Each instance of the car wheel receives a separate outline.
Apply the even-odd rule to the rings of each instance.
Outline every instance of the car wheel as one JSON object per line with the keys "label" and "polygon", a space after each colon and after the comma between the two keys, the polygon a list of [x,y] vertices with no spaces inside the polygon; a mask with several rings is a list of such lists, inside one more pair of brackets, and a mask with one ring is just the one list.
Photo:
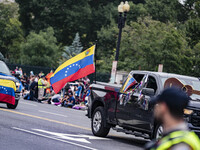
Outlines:
{"label": "car wheel", "polygon": [[158,140],[159,139],[162,137],[163,133],[163,126],[160,124],[158,124],[155,129],[154,134],[154,139]]}
{"label": "car wheel", "polygon": [[110,128],[109,127],[105,127],[104,121],[105,123],[106,119],[103,107],[97,107],[94,112],[92,116],[92,120],[91,124],[92,128],[92,131],[95,136],[106,137],[108,134],[110,130]]}
{"label": "car wheel", "polygon": [[15,109],[17,107],[18,103],[19,100],[15,100],[15,105],[9,104],[7,102],[7,108],[11,109]]}

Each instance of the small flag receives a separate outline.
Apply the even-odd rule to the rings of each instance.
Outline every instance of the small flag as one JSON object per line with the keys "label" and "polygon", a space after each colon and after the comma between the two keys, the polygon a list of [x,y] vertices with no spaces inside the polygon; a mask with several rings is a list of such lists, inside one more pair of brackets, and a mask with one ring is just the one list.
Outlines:
{"label": "small flag", "polygon": [[14,82],[10,80],[2,79],[0,79],[0,101],[2,102],[9,103],[13,105],[15,104],[15,96],[16,86]]}
{"label": "small flag", "polygon": [[76,80],[84,77],[90,74],[95,72],[94,59],[94,55],[95,45],[90,48],[72,58],[68,60],[56,69],[56,70],[52,76],[51,75],[50,81],[55,93],[57,93],[64,87],[67,82],[75,81]]}
{"label": "small flag", "polygon": [[133,76],[129,74],[127,79],[125,81],[121,91],[125,93],[129,88],[137,84],[137,81],[132,77]]}

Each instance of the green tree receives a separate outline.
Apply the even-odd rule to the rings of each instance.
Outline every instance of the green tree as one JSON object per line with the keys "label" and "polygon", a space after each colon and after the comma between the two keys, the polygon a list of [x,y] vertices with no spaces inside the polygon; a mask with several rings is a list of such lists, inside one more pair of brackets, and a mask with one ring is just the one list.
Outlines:
{"label": "green tree", "polygon": [[187,15],[185,14],[184,7],[178,0],[146,0],[145,6],[148,11],[149,15],[155,20],[158,20],[162,22],[168,22],[168,21],[172,22],[185,21],[187,19]]}
{"label": "green tree", "polygon": [[110,58],[113,54],[116,48],[116,41],[118,37],[118,29],[117,25],[113,22],[110,26],[102,27],[102,28],[98,33],[98,44],[96,52],[97,52],[97,59],[99,59],[99,60],[103,58]]}
{"label": "green tree", "polygon": [[127,15],[127,21],[129,25],[131,21],[137,21],[138,18],[141,17],[139,18],[143,18],[147,16],[148,16],[148,12],[146,8],[145,9],[145,4],[141,3],[137,4],[135,4],[132,2],[128,3],[130,4],[130,10]]}
{"label": "green tree", "polygon": [[0,44],[0,50],[5,57],[11,62],[19,63],[18,62],[20,61],[18,61],[20,57],[20,43],[24,40],[24,36],[23,32],[21,28],[21,24],[18,19],[18,5],[15,3],[9,3],[3,4],[5,3],[0,3]]}
{"label": "green tree", "polygon": [[21,55],[20,45],[24,40],[24,34],[21,28],[21,24],[18,19],[14,18],[13,18],[9,20],[9,21],[6,25],[4,29],[4,35],[3,37],[5,49],[7,49],[6,56],[7,56],[6,58],[10,61],[8,62],[15,63],[20,63],[20,58],[22,54]]}
{"label": "green tree", "polygon": [[28,35],[25,42],[21,44],[21,47],[23,55],[23,56],[20,63],[25,64],[36,66],[40,66],[57,67],[60,54],[59,46],[57,46],[57,40],[55,36],[54,35],[54,31],[52,27],[50,27],[43,31],[40,31],[39,34],[32,32]]}
{"label": "green tree", "polygon": [[186,13],[189,17],[189,18],[193,18],[200,17],[200,0],[185,0],[183,6],[184,4],[184,9]]}
{"label": "green tree", "polygon": [[[200,15],[200,0],[185,0],[185,2],[181,3],[177,0],[135,0],[130,2],[130,11],[127,16],[126,24],[123,32],[120,53],[120,59],[118,65],[118,70],[129,70],[141,68],[147,70],[152,70],[156,71],[159,63],[164,64],[164,71],[169,72],[173,72],[185,74],[193,74],[197,75],[198,69],[198,57],[194,56],[198,54],[198,44],[200,41],[200,23],[199,19]],[[115,1],[109,0],[100,0],[96,1],[88,0],[74,0],[62,1],[58,0],[42,1],[31,0],[27,1],[21,0],[16,0],[20,7],[19,12],[24,31],[28,35],[26,43],[30,37],[35,40],[36,45],[40,43],[36,39],[41,39],[40,33],[49,26],[53,27],[57,39],[60,45],[70,45],[74,39],[75,33],[79,32],[82,45],[84,49],[89,47],[96,39],[98,40],[97,49],[97,70],[105,72],[110,72],[116,49],[116,45],[118,37],[118,29],[117,25],[118,17],[117,7],[121,1],[117,0]],[[13,32],[6,32],[6,40],[9,44],[2,43],[1,37],[0,39],[0,47],[3,54],[11,60],[16,60],[18,56],[15,59],[12,55],[15,48],[22,39],[23,38],[17,38],[17,40],[9,40]],[[78,53],[72,46],[73,45],[64,47],[64,52],[59,53],[58,58],[63,57],[63,61],[73,56]],[[9,22],[15,22],[12,26],[16,29],[16,21],[7,19],[8,21],[4,24],[5,21],[0,21],[0,32],[4,33],[5,28],[9,30]],[[25,53],[23,45],[22,47],[21,54]],[[4,16],[10,16],[9,10]],[[9,53],[6,52],[9,47]],[[37,38],[33,38],[37,34]],[[26,61],[24,58],[20,60]]]}
{"label": "green tree", "polygon": [[81,53],[81,52],[83,48],[81,44],[80,39],[79,33],[76,33],[76,34],[71,46],[66,46],[64,47],[64,51],[62,55],[63,59],[63,61],[65,61],[75,56],[80,53]]}
{"label": "green tree", "polygon": [[191,66],[192,68],[192,75],[197,76],[199,77],[200,71],[200,42],[196,44],[193,49],[193,58],[192,56],[193,65]]}
{"label": "green tree", "polygon": [[189,53],[187,49],[187,43],[184,35],[179,32],[171,23],[166,24],[161,22],[152,20],[148,18],[144,19],[138,20],[138,22],[132,22],[130,26],[126,26],[126,27],[123,33],[122,43],[121,47],[120,56],[120,60],[118,69],[124,69],[128,71],[135,69],[141,68],[143,70],[148,70],[157,71],[158,64],[164,64],[164,71],[168,72],[172,72],[188,74],[189,70],[188,69],[191,64],[188,54]]}
{"label": "green tree", "polygon": [[91,9],[88,3],[89,0],[70,0],[66,1],[54,0],[42,1],[30,0],[26,1],[22,0],[16,0],[16,1],[19,5],[20,20],[22,23],[26,34],[27,34],[31,31],[35,31],[37,33],[41,30],[42,30],[49,27],[49,26],[53,27],[58,41],[64,45],[70,45],[73,40],[75,33],[79,32],[81,36],[86,34],[86,36],[83,36],[85,39],[87,35],[87,31],[91,29],[88,28],[90,22],[87,20],[90,20]]}
{"label": "green tree", "polygon": [[191,47],[193,48],[200,40],[200,18],[196,18],[194,19],[188,19],[190,20],[186,21],[185,26],[186,30],[186,34],[188,38],[188,42]]}

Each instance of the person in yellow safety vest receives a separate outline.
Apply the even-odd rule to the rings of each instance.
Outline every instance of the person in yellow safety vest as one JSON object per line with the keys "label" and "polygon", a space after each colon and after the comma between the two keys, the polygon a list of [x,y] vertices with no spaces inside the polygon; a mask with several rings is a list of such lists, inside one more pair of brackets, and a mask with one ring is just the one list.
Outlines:
{"label": "person in yellow safety vest", "polygon": [[156,131],[159,127],[163,128],[163,134],[161,138],[147,143],[145,146],[145,150],[200,150],[200,142],[199,138],[193,131],[189,131],[188,127],[184,120],[183,116],[184,114],[184,110],[187,106],[190,99],[190,98],[185,92],[180,89],[175,88],[173,87],[174,88],[169,88],[164,90],[161,94],[155,97],[150,100],[150,105],[154,105],[154,117],[162,124],[158,124]]}
{"label": "person in yellow safety vest", "polygon": [[38,81],[38,102],[41,102],[43,98],[44,94],[45,86],[46,86],[45,81],[45,76],[44,75],[42,76],[41,77]]}

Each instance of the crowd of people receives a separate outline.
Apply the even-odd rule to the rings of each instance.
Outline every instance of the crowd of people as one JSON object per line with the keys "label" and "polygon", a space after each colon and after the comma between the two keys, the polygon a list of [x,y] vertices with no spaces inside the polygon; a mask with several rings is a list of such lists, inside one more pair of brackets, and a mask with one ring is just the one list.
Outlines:
{"label": "crowd of people", "polygon": [[30,70],[30,74],[29,76],[25,73],[23,72],[22,68],[15,67],[17,68],[13,71],[11,71],[12,74],[18,77],[18,78],[21,82],[24,88],[23,88],[22,92],[22,96],[27,100],[38,101],[36,102],[42,103],[53,104],[53,105],[65,107],[77,109],[85,109],[88,99],[89,94],[90,96],[90,90],[89,88],[90,84],[90,80],[87,76],[83,78],[76,81],[67,83],[60,92],[56,94],[53,89],[50,83],[50,77],[52,76],[53,72],[54,71],[52,71],[46,75],[41,71],[38,75],[34,74],[34,72]]}

